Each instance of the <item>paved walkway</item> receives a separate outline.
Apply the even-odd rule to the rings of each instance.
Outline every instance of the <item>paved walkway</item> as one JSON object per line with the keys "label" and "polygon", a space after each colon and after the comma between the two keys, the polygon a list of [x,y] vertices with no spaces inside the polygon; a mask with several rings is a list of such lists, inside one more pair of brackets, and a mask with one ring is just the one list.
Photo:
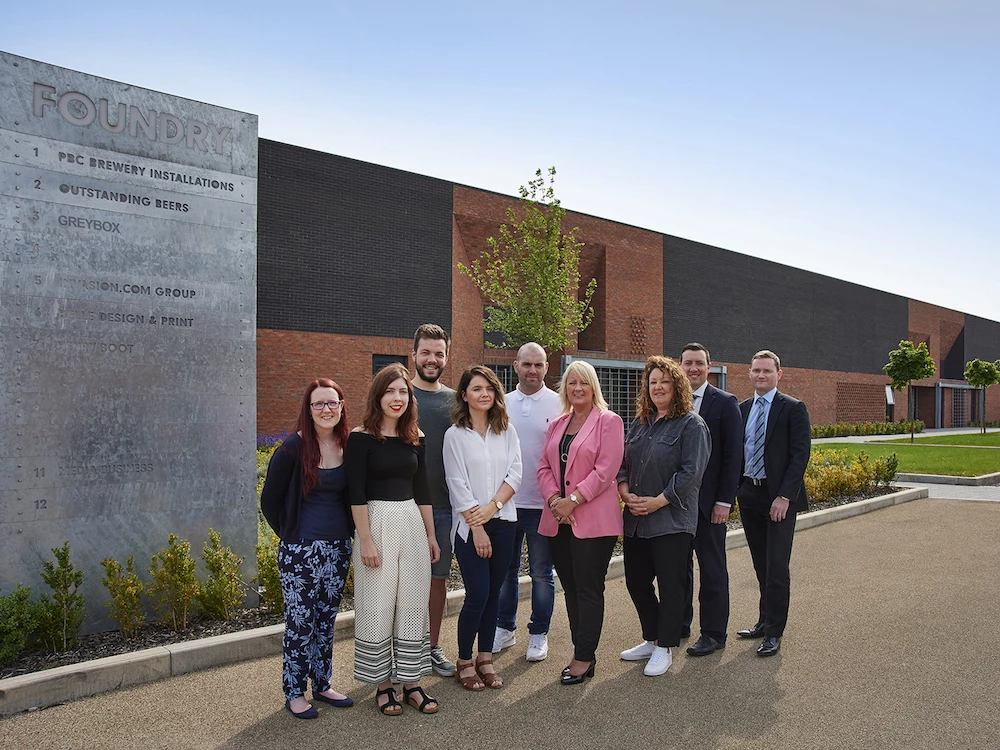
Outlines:
{"label": "paved walkway", "polygon": [[[509,685],[500,691],[469,694],[449,680],[427,679],[427,686],[442,702],[440,714],[424,717],[409,709],[399,718],[383,718],[375,712],[372,690],[351,681],[351,642],[339,642],[335,649],[335,683],[360,702],[350,711],[321,706],[318,721],[296,721],[283,710],[278,657],[178,677],[0,721],[0,748],[7,750],[59,748],[233,748],[449,748],[554,750],[558,748],[670,748],[729,750],[788,748],[1000,748],[1000,713],[996,709],[996,669],[1000,661],[1000,556],[996,555],[1000,505],[961,501],[919,500],[799,533],[794,549],[792,613],[781,653],[767,660],[754,656],[755,644],[732,639],[726,650],[698,660],[681,655],[665,677],[645,678],[639,666],[618,661],[617,652],[635,643],[638,621],[621,578],[609,583],[607,616],[595,679],[582,686],[562,687],[556,681],[570,654],[562,604],[557,606],[549,661],[531,666],[524,661],[526,636],[497,662]],[[746,549],[730,552],[733,608],[731,631],[753,623],[757,588]],[[455,643],[455,617],[445,622],[445,643]]]}
{"label": "paved walkway", "polygon": [[[904,434],[884,435],[849,436],[826,438],[816,438],[811,441],[815,444],[834,443],[862,443],[897,440],[909,436],[909,432]],[[975,434],[981,433],[981,428],[931,428],[915,434],[920,437],[928,437],[939,435]],[[995,428],[990,428],[988,432],[996,432]]]}

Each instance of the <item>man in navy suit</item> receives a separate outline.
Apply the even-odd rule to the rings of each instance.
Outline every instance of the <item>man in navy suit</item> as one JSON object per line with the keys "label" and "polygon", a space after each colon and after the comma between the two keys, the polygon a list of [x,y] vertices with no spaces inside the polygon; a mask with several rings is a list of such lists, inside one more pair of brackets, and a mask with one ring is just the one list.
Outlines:
{"label": "man in navy suit", "polygon": [[790,594],[790,556],[797,512],[808,510],[806,491],[803,478],[810,457],[811,439],[809,415],[803,402],[778,392],[777,385],[781,377],[780,358],[770,350],[762,350],[753,355],[749,378],[756,394],[739,405],[744,426],[743,475],[737,495],[745,534],[760,588],[759,616],[756,626],[737,632],[741,638],[764,638],[756,654],[766,657],[777,653],[787,620]]}
{"label": "man in navy suit", "polygon": [[688,579],[684,625],[689,633],[693,618],[693,592],[694,588],[693,555],[697,554],[700,573],[699,599],[701,632],[698,641],[686,650],[692,656],[703,656],[725,647],[729,614],[729,582],[726,558],[726,523],[735,499],[740,477],[743,435],[742,422],[736,397],[711,385],[708,381],[711,362],[709,351],[700,343],[689,343],[682,351],[680,363],[690,382],[694,398],[694,408],[708,425],[711,436],[711,454],[700,487],[698,525],[688,562]]}

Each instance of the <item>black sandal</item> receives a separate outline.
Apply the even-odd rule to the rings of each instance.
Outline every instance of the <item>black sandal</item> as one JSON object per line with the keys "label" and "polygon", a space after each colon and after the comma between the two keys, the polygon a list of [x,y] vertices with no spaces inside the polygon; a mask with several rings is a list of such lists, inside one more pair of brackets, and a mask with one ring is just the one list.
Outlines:
{"label": "black sandal", "polygon": [[[418,685],[412,688],[404,688],[404,700],[423,714],[432,714],[437,712],[439,708],[437,700],[429,696],[423,691],[422,687]],[[418,693],[421,699],[419,704],[413,696],[414,693]]]}
{"label": "black sandal", "polygon": [[[402,706],[397,699],[394,689],[391,685],[390,687],[377,691],[376,696],[377,705],[381,713],[388,716],[395,716],[402,713]],[[378,705],[378,698],[383,695],[389,696],[385,704]]]}

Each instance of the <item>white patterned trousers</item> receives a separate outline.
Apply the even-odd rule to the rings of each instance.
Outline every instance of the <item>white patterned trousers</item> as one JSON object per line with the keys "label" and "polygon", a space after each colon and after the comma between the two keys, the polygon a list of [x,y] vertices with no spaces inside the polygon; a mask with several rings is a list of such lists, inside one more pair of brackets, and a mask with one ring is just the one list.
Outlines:
{"label": "white patterned trousers", "polygon": [[428,603],[431,579],[431,567],[427,536],[420,511],[413,500],[400,502],[375,500],[367,504],[372,537],[380,556],[379,568],[367,568],[360,559],[360,541],[356,541],[353,552],[355,608],[355,680],[377,685],[387,680],[409,683],[418,682],[421,676],[431,672]]}

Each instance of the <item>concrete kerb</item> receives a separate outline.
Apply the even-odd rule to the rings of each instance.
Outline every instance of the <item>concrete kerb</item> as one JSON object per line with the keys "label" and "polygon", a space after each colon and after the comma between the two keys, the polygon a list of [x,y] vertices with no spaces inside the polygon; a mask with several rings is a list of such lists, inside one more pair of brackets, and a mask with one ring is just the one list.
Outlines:
{"label": "concrete kerb", "polygon": [[907,482],[965,486],[993,486],[1000,485],[1000,472],[972,477],[968,477],[945,475],[913,474],[897,474],[896,481]]}
{"label": "concrete kerb", "polygon": [[[280,654],[283,625],[274,625],[242,632],[164,646],[0,680],[0,717],[35,708],[45,707],[121,688],[242,661],[270,657]],[[867,500],[803,514],[798,517],[795,528],[799,531],[927,496],[927,488],[914,488]],[[354,612],[347,612],[337,617],[335,637],[339,640],[353,635]],[[458,613],[464,600],[464,589],[448,593],[445,614],[450,616]],[[727,532],[727,550],[747,545],[742,529]],[[616,556],[610,561],[607,579],[624,576],[624,557]],[[519,599],[530,598],[531,580],[529,575],[519,578]],[[556,578],[557,591],[562,588]]]}

